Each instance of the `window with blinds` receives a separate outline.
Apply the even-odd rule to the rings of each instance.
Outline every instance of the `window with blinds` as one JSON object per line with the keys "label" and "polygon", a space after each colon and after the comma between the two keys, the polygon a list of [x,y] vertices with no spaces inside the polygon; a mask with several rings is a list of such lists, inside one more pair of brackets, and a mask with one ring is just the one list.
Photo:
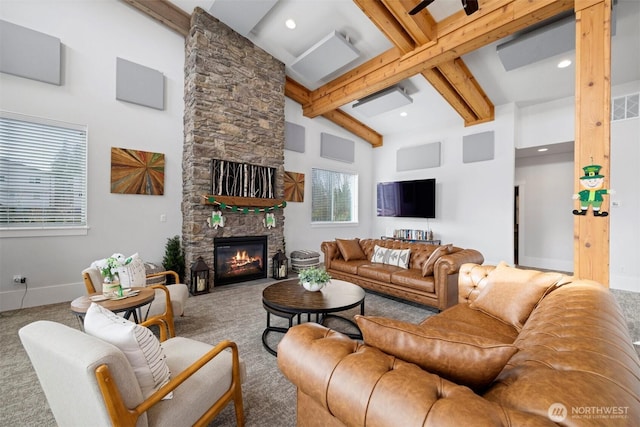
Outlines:
{"label": "window with blinds", "polygon": [[87,223],[87,126],[63,123],[6,112],[0,112],[0,229],[33,228],[62,228],[85,227]]}
{"label": "window with blinds", "polygon": [[312,222],[319,223],[327,222],[336,223],[354,223],[358,221],[357,203],[358,197],[358,177],[356,174],[344,173],[319,169],[312,169]]}

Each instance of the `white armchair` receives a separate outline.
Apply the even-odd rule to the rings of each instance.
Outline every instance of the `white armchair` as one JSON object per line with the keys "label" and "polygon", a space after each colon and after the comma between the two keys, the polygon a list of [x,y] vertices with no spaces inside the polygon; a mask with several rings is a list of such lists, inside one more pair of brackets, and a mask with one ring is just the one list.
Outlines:
{"label": "white armchair", "polygon": [[[162,276],[172,275],[174,279],[174,284],[166,285],[151,285],[155,290],[155,297],[149,308],[148,316],[164,316],[169,325],[169,333],[171,337],[175,336],[173,321],[173,315],[183,316],[186,302],[189,295],[188,287],[184,284],[179,283],[179,275],[171,270],[147,275],[146,279]],[[88,294],[102,291],[103,278],[99,269],[95,267],[89,267],[82,271],[83,280]]]}
{"label": "white armchair", "polygon": [[[244,421],[241,382],[241,370],[237,347],[234,342],[224,341],[214,347],[204,343],[181,337],[173,338],[163,342],[162,346],[171,375],[169,382],[145,398],[132,367],[124,353],[112,344],[68,326],[49,321],[36,321],[20,329],[19,336],[35,370],[58,425],[67,426],[147,426],[208,425],[229,402],[234,402],[237,425],[243,427]],[[168,400],[161,400],[172,391],[174,396]],[[158,319],[150,319],[149,324]]]}

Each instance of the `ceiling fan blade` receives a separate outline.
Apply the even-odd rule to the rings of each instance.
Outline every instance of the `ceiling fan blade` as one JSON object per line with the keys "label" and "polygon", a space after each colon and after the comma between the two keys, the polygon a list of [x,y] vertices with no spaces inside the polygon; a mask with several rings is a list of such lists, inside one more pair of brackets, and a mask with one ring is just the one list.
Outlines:
{"label": "ceiling fan blade", "polygon": [[479,7],[478,5],[478,1],[476,0],[462,0],[462,5],[465,12],[468,17],[470,15],[477,11]]}
{"label": "ceiling fan blade", "polygon": [[410,11],[409,10],[409,15],[414,15],[421,11],[432,3],[435,0],[423,0],[422,2],[417,5]]}

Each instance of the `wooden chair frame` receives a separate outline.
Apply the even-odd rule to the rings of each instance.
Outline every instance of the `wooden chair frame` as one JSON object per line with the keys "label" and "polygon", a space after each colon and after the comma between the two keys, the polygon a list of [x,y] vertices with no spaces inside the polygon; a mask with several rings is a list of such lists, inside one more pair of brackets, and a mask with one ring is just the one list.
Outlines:
{"label": "wooden chair frame", "polygon": [[[106,407],[114,426],[134,427],[138,419],[142,414],[158,403],[170,392],[174,390],[181,384],[217,355],[226,349],[231,349],[232,355],[232,380],[229,388],[198,420],[194,426],[206,426],[216,417],[229,402],[233,401],[236,415],[237,427],[244,427],[244,413],[242,396],[239,357],[237,346],[234,342],[226,340],[221,342],[182,372],[174,376],[166,385],[159,389],[133,409],[126,408],[121,394],[106,364],[100,365],[95,372],[99,387],[105,402]],[[166,331],[162,334],[166,324],[160,316],[156,316],[140,324],[147,327],[153,324],[161,328],[160,340],[164,342],[163,335],[166,340]]]}

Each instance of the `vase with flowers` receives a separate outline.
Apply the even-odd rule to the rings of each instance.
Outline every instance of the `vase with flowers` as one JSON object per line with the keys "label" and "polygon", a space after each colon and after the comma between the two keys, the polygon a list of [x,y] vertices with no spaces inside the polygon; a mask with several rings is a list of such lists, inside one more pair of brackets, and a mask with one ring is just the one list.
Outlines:
{"label": "vase with flowers", "polygon": [[298,274],[298,277],[301,285],[307,290],[315,292],[320,290],[331,280],[331,276],[322,268],[314,267],[310,267],[301,270]]}
{"label": "vase with flowers", "polygon": [[126,257],[122,254],[118,253],[114,253],[111,257],[94,262],[93,265],[99,269],[103,278],[103,287],[102,285],[103,294],[108,297],[118,297],[123,295],[123,293],[118,274],[118,269],[128,264],[132,261],[131,257]]}

